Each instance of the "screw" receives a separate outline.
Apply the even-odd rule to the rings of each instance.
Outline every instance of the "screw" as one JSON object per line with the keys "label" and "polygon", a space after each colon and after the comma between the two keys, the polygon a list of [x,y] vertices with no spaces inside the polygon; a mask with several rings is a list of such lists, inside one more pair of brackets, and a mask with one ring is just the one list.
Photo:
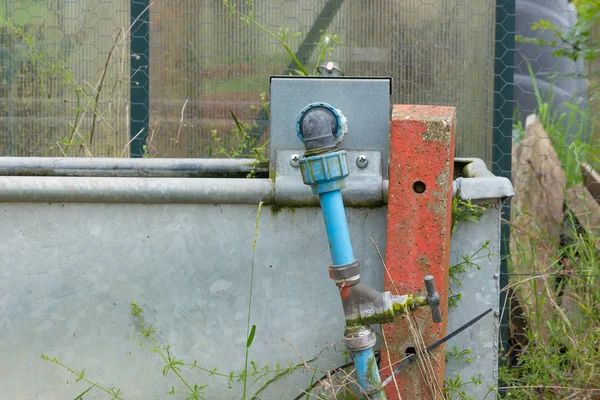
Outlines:
{"label": "screw", "polygon": [[498,317],[500,315],[499,311],[494,311],[494,316]]}
{"label": "screw", "polygon": [[293,167],[297,167],[299,166],[299,162],[300,158],[299,154],[293,154],[290,158],[290,163]]}
{"label": "screw", "polygon": [[494,279],[498,279],[499,276],[498,273],[494,273],[493,276]]}
{"label": "screw", "polygon": [[368,165],[368,158],[365,156],[367,155],[359,155],[356,160],[356,163],[359,168],[366,168]]}

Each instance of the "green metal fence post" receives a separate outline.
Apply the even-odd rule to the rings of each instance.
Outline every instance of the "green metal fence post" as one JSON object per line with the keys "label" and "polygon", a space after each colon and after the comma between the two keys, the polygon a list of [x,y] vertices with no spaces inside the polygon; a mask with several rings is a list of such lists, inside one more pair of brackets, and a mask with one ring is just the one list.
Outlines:
{"label": "green metal fence post", "polygon": [[149,122],[150,108],[150,90],[149,83],[150,67],[149,63],[150,49],[149,10],[150,0],[131,0],[130,7],[131,32],[130,39],[130,150],[131,157],[140,157],[144,156]]}
{"label": "green metal fence post", "polygon": [[[513,103],[513,92],[514,70],[515,28],[516,0],[496,0],[495,62],[493,132],[492,171],[496,176],[511,178]],[[503,223],[501,227],[501,242],[500,253],[501,259],[499,288],[504,289],[508,284],[509,226]],[[501,311],[500,332],[501,349],[507,349],[508,329],[508,313]],[[504,204],[502,211],[503,218],[510,219],[510,204]],[[506,291],[500,291],[500,307],[506,304]],[[505,357],[500,357],[500,365],[504,365]]]}

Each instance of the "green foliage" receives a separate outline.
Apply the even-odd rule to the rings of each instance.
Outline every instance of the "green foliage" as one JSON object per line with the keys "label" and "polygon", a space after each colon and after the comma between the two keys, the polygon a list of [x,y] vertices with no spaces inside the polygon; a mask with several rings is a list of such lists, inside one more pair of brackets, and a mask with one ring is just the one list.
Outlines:
{"label": "green foliage", "polygon": [[297,68],[295,71],[297,75],[306,76],[317,75],[318,71],[318,67],[335,49],[337,45],[341,44],[340,38],[335,32],[330,35],[326,35],[321,30],[321,37],[317,45],[318,50],[315,64],[312,69],[302,63],[296,56],[289,44],[290,40],[300,36],[301,32],[290,33],[289,28],[279,28],[276,33],[270,30],[259,22],[256,18],[259,14],[254,11],[254,2],[251,0],[246,0],[246,13],[239,11],[237,4],[228,0],[223,0],[223,4],[227,11],[227,18],[235,17],[239,18],[242,26],[253,25],[258,28],[264,33],[277,41],[291,58]]}
{"label": "green foliage", "polygon": [[557,57],[566,57],[575,60],[582,58],[588,61],[596,60],[600,54],[600,45],[597,41],[593,39],[592,30],[600,18],[600,0],[577,0],[576,5],[578,18],[578,22],[570,29],[565,33],[558,27],[552,24],[549,20],[541,19],[534,23],[532,27],[532,31],[548,31],[554,33],[554,39],[548,41],[543,39],[524,37],[520,35],[515,36],[517,41],[525,42],[540,45],[548,45],[556,49],[553,54]]}
{"label": "green foliage", "polygon": [[[212,134],[214,149],[212,146],[209,150],[209,157],[218,156],[223,156],[230,158],[251,157],[256,159],[258,164],[267,161],[266,153],[268,150],[268,141],[259,146],[257,143],[259,138],[252,133],[258,128],[255,120],[250,121],[250,114],[256,109],[253,105],[250,110],[241,121],[231,110],[230,113],[235,125],[232,131],[234,144],[228,148],[225,143],[225,137],[219,134],[217,130],[212,130]],[[269,103],[266,97],[266,93],[261,94],[262,109],[267,117],[269,116]],[[248,175],[248,177],[254,177],[254,171]]]}
{"label": "green foliage", "polygon": [[488,240],[481,245],[481,247],[472,254],[468,255],[462,255],[460,262],[450,267],[449,274],[450,281],[453,285],[450,286],[449,293],[449,308],[457,307],[457,303],[462,297],[462,293],[455,293],[453,286],[460,288],[462,286],[462,282],[460,278],[460,275],[473,269],[481,270],[481,266],[477,262],[482,259],[489,259],[493,256],[497,256],[496,254],[492,254],[489,248],[490,241]]}
{"label": "green foliage", "polygon": [[[468,381],[464,381],[458,372],[454,378],[450,377],[445,380],[445,384],[443,389],[445,398],[447,400],[461,399],[462,400],[477,400],[468,396],[464,388],[470,386],[478,386],[482,384],[482,374],[475,375],[471,376]],[[495,388],[490,388],[484,399],[491,393],[495,392]]]}
{"label": "green foliage", "polygon": [[[527,345],[514,356],[513,365],[500,368],[500,378],[507,386],[507,398],[560,400],[569,398],[578,399],[593,399],[600,391],[600,292],[598,283],[600,278],[600,236],[581,230],[573,215],[568,213],[566,239],[564,245],[547,243],[530,249],[524,254],[519,253],[519,263],[526,263],[541,259],[548,259],[547,270],[534,277],[522,277],[511,285],[519,295],[519,302],[526,318],[525,337],[519,340]],[[523,293],[530,293],[530,297],[525,297]]]}
{"label": "green foliage", "polygon": [[[239,11],[237,4],[229,0],[223,0],[223,4],[227,11],[227,18],[238,18],[242,26],[252,25],[256,27],[268,36],[274,39],[281,45],[285,52],[292,60],[296,67],[294,71],[299,76],[313,76],[318,75],[318,67],[341,43],[339,36],[334,32],[327,36],[322,30],[319,42],[315,44],[317,48],[317,54],[314,66],[310,68],[299,60],[290,46],[290,41],[300,36],[301,32],[290,33],[289,28],[280,28],[274,33],[256,19],[260,15],[254,11],[254,2],[250,0],[245,1],[247,12]],[[264,162],[268,143],[258,146],[258,137],[254,133],[258,127],[255,121],[249,122],[250,117],[249,113],[243,120],[239,120],[234,113],[230,111],[234,123],[233,136],[234,145],[229,147],[224,144],[224,137],[220,136],[217,130],[212,131],[213,144],[215,148],[209,148],[209,157],[221,155],[229,158],[250,157],[256,158],[260,162]],[[265,119],[269,119],[269,105],[265,93],[261,94],[262,107],[261,111]],[[251,112],[256,109],[252,106]],[[253,177],[252,173],[247,177]]]}
{"label": "green foliage", "polygon": [[52,58],[38,47],[36,43],[36,36],[30,33],[25,25],[15,25],[12,20],[0,17],[0,25],[8,30],[10,34],[24,44],[28,50],[28,60],[32,65],[36,65],[36,79],[40,79],[41,87],[46,98],[51,99],[52,93],[44,83],[57,79],[62,87],[66,87],[73,91],[76,99],[76,116],[75,120],[71,125],[72,129],[70,135],[62,140],[62,142],[67,152],[70,146],[80,144],[77,140],[79,135],[79,140],[83,140],[82,135],[78,132],[80,117],[84,111],[85,103],[92,105],[93,99],[82,86],[78,84],[74,78],[73,73],[66,67],[62,61]]}
{"label": "green foliage", "polygon": [[[538,106],[535,112],[552,143],[562,167],[567,177],[567,187],[570,187],[582,181],[580,166],[583,163],[600,164],[600,143],[589,142],[588,135],[595,129],[589,109],[581,110],[578,105],[569,103],[564,104],[568,111],[558,112],[550,107],[554,102],[555,95],[552,86],[544,98],[540,91],[529,62],[528,66]],[[522,139],[525,133],[524,126],[519,122],[512,127],[517,133],[516,135]]]}
{"label": "green foliage", "polygon": [[[163,360],[163,366],[161,372],[164,377],[175,376],[177,383],[165,394],[182,397],[186,400],[199,400],[204,399],[204,389],[208,386],[195,383],[190,383],[190,379],[184,376],[183,369],[196,370],[204,372],[211,376],[222,377],[227,383],[227,387],[231,390],[233,382],[241,382],[243,386],[242,400],[248,399],[253,400],[271,384],[280,378],[306,366],[317,359],[318,355],[299,364],[289,363],[288,367],[276,364],[274,368],[268,366],[260,367],[253,361],[249,359],[249,350],[254,340],[257,330],[256,325],[251,325],[251,312],[254,275],[254,256],[257,244],[262,206],[261,201],[257,212],[255,232],[252,250],[252,262],[250,272],[250,293],[248,303],[248,311],[244,369],[239,372],[231,371],[227,373],[220,373],[217,368],[207,368],[200,365],[197,360],[188,362],[175,356],[172,352],[170,345],[162,345],[157,342],[154,327],[146,322],[143,309],[136,302],[132,302],[131,312],[137,323],[141,339],[131,338],[132,342],[142,347],[148,348]],[[76,382],[82,381],[92,385],[75,398],[80,398],[89,391],[95,388],[109,395],[111,400],[123,400],[121,389],[113,387],[108,388],[87,378],[84,369],[77,371],[62,363],[56,358],[51,358],[42,352],[41,357],[45,360],[60,366],[76,376]],[[249,387],[260,382],[264,381],[251,398],[247,392]]]}
{"label": "green foliage", "polygon": [[309,74],[304,65],[298,60],[288,43],[291,39],[300,35],[300,33],[289,34],[289,29],[280,28],[275,33],[271,31],[254,18],[258,15],[254,11],[253,7],[254,5],[252,0],[247,0],[246,5],[248,9],[247,13],[240,12],[237,7],[237,4],[227,0],[223,0],[223,4],[226,8],[228,13],[226,18],[230,18],[234,16],[240,19],[242,26],[250,25],[251,24],[257,27],[267,35],[278,41],[292,59],[298,68],[300,73],[305,76]]}
{"label": "green foliage", "polygon": [[[260,202],[258,206],[253,243],[249,287],[249,294],[247,316],[246,344],[245,355],[245,366],[244,371],[248,372],[249,353],[249,349],[253,341],[256,330],[256,325],[251,325],[251,321],[252,301],[254,277],[255,263],[255,255],[258,238],[261,213],[263,202]],[[246,399],[247,387],[247,377],[245,374],[242,380],[243,380],[243,392],[242,399]],[[256,365],[252,363],[253,370],[256,370]]]}
{"label": "green foliage", "polygon": [[[75,115],[73,120],[69,122],[71,132],[51,146],[50,150],[58,148],[65,157],[71,148],[77,148],[87,156],[92,156],[90,149],[94,142],[94,137],[100,121],[107,125],[107,114],[111,112],[109,106],[104,109],[100,108],[100,96],[113,54],[118,46],[124,44],[124,38],[120,30],[116,36],[113,45],[106,57],[106,62],[97,83],[93,85],[88,83],[80,84],[77,80],[72,70],[68,68],[64,60],[73,44],[66,38],[57,54],[52,54],[49,50],[54,46],[45,46],[41,42],[44,37],[44,25],[27,20],[20,24],[16,23],[11,19],[6,19],[0,16],[0,36],[6,32],[14,54],[15,62],[22,63],[15,70],[22,69],[27,71],[25,77],[30,83],[33,93],[18,93],[19,97],[27,95],[44,99],[43,107],[63,117],[64,109],[60,108],[55,98],[59,94],[74,98],[75,103],[72,109]],[[92,124],[88,131],[82,128],[85,115],[92,116]],[[112,86],[110,95],[114,96],[117,90],[123,86],[116,81]],[[109,149],[114,144],[110,143],[106,145]],[[110,125],[111,132],[117,129]],[[61,99],[66,103],[67,99]]]}
{"label": "green foliage", "polygon": [[[445,400],[452,400],[456,399],[465,400],[479,400],[468,396],[467,391],[469,386],[478,386],[483,384],[482,378],[482,374],[472,375],[469,380],[465,380],[464,381],[459,371],[454,377],[448,377],[444,382],[444,386],[443,391]],[[457,359],[461,366],[472,362],[470,355],[472,353],[470,349],[461,350],[456,346],[446,352],[446,361],[453,359]],[[497,387],[490,387],[483,399],[487,398],[491,393],[495,393],[497,391]]]}
{"label": "green foliage", "polygon": [[460,198],[460,193],[458,192],[454,198],[452,204],[452,225],[451,232],[454,233],[460,221],[465,221],[478,222],[481,218],[486,210],[486,208],[478,205],[472,204],[471,200],[464,200]]}
{"label": "green foliage", "polygon": [[[581,182],[580,162],[600,163],[600,143],[591,143],[587,137],[595,128],[593,115],[589,109],[583,110],[578,104],[566,103],[568,111],[560,112],[551,109],[554,99],[554,94],[551,88],[545,99],[541,95],[530,65],[528,63],[529,70],[533,83],[538,105],[536,113],[550,138],[567,175],[567,187]],[[589,73],[585,74],[568,74],[562,77],[582,76],[591,80],[588,86],[589,97],[594,98],[593,91],[597,89],[597,83],[592,82],[600,76],[600,72],[597,67],[600,54],[600,41],[594,37],[593,30],[600,26],[600,0],[578,0],[574,2],[577,11],[578,21],[572,28],[566,31],[552,24],[549,20],[541,19],[534,23],[531,30],[539,32],[550,32],[554,35],[552,40],[547,40],[536,38],[517,36],[517,41],[549,46],[555,49],[553,56],[575,60],[583,59],[587,62]],[[524,130],[520,123],[513,127],[518,140],[524,135]]]}
{"label": "green foliage", "polygon": [[[452,224],[451,233],[455,232],[460,221],[479,222],[486,210],[486,207],[474,204],[469,200],[464,200],[460,198],[460,192],[458,192],[452,202]],[[460,274],[468,271],[473,268],[482,269],[477,263],[478,260],[485,258],[489,259],[492,255],[489,246],[489,240],[482,244],[480,248],[471,255],[462,255],[461,258],[462,261],[450,267],[449,272],[450,281],[457,287],[462,287],[462,283],[460,279]],[[462,293],[455,293],[451,285],[448,299],[449,308],[457,307],[459,301],[462,297]],[[487,253],[482,255],[481,253],[487,250]]]}
{"label": "green foliage", "polygon": [[[456,399],[465,400],[479,400],[468,396],[467,391],[469,386],[478,386],[483,384],[482,378],[482,374],[472,375],[469,380],[465,380],[464,381],[459,371],[454,377],[448,377],[444,382],[444,386],[443,391],[445,400],[452,400]],[[473,352],[469,349],[460,350],[456,345],[453,348],[446,352],[446,362],[452,358],[457,359],[462,365],[471,363],[472,359],[469,355]],[[495,387],[490,387],[483,399],[487,398],[491,393],[495,393],[498,389]]]}
{"label": "green foliage", "polygon": [[447,362],[450,358],[458,359],[461,363],[465,363],[469,364],[472,362],[472,358],[468,356],[473,352],[469,349],[460,350],[457,346],[454,346],[453,348],[448,351],[448,349],[445,356]]}
{"label": "green foliage", "polygon": [[327,57],[332,55],[334,50],[341,44],[341,40],[335,32],[330,35],[325,35],[321,29],[321,37],[317,45],[317,54],[316,61],[311,74],[313,76],[318,74],[318,68]]}
{"label": "green foliage", "polygon": [[121,389],[113,387],[108,388],[103,386],[96,382],[89,380],[85,375],[85,369],[80,370],[82,371],[77,371],[60,362],[56,357],[52,358],[45,354],[46,353],[41,353],[41,357],[45,360],[53,363],[67,370],[72,374],[76,376],[76,382],[84,381],[92,386],[86,390],[75,398],[80,398],[88,392],[93,388],[96,388],[101,391],[109,395],[111,400],[124,400],[120,397],[121,393]]}
{"label": "green foliage", "polygon": [[[221,377],[227,384],[227,389],[232,389],[234,383],[238,382],[256,384],[262,381],[262,384],[251,397],[244,393],[243,399],[256,400],[258,395],[265,390],[268,386],[282,377],[304,368],[307,364],[316,360],[318,355],[301,363],[290,363],[286,366],[277,363],[273,368],[268,365],[260,367],[253,361],[247,360],[245,368],[239,372],[231,371],[224,373],[215,368],[207,368],[199,364],[197,360],[190,362],[177,358],[172,352],[170,345],[159,345],[154,335],[157,331],[145,321],[143,309],[134,301],[132,305],[132,314],[138,323],[141,339],[131,338],[132,342],[144,348],[148,348],[154,353],[160,356],[164,363],[161,372],[164,377],[175,376],[178,386],[174,385],[165,393],[189,400],[196,400],[205,399],[203,391],[208,385],[201,385],[197,383],[191,384],[189,379],[184,376],[183,369],[194,370],[203,372],[210,376]],[[124,400],[122,390],[115,387],[108,388],[94,381],[88,379],[85,375],[85,369],[77,371],[62,363],[56,358],[52,358],[42,353],[42,358],[62,367],[77,377],[76,381],[82,381],[92,385],[75,399],[95,388],[109,395],[111,400]],[[248,338],[246,349],[250,347],[254,336],[252,333]],[[256,333],[255,324],[250,331]]]}

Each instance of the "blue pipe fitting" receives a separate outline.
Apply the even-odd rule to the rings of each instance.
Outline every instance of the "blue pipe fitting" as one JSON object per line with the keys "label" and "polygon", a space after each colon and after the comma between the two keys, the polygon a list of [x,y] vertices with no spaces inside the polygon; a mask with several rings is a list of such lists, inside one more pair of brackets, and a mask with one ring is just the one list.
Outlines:
{"label": "blue pipe fitting", "polygon": [[307,112],[313,109],[318,108],[322,108],[328,110],[334,116],[335,120],[335,126],[332,132],[335,140],[336,145],[340,143],[344,138],[347,131],[347,120],[340,110],[336,109],[331,105],[327,103],[319,102],[308,104],[304,109],[302,109],[298,116],[296,126],[297,135],[302,142],[304,142],[304,135],[302,126],[302,122],[303,118]]}
{"label": "blue pipe fitting", "polygon": [[[297,131],[299,138],[303,141],[306,151],[303,158],[298,161],[304,183],[310,185],[313,193],[319,195],[321,207],[326,229],[332,260],[332,269],[343,267],[350,269],[349,265],[355,262],[357,274],[349,277],[339,285],[347,284],[351,280],[356,293],[366,293],[375,299],[367,311],[377,312],[379,304],[383,298],[378,291],[364,289],[358,282],[358,264],[354,257],[341,191],[345,186],[345,179],[349,174],[346,152],[338,149],[337,145],[342,141],[346,131],[346,120],[340,111],[325,103],[312,103],[302,110],[297,121]],[[347,326],[346,339],[346,346],[353,354],[358,380],[362,390],[367,394],[369,399],[385,400],[385,393],[381,385],[381,380],[373,349],[376,339],[374,332],[366,326]],[[361,305],[353,303],[344,308],[345,315],[348,307],[348,313]]]}
{"label": "blue pipe fitting", "polygon": [[310,185],[314,194],[319,194],[343,189],[345,185],[344,179],[349,175],[348,164],[345,150],[344,150],[299,159],[299,164],[304,184]]}

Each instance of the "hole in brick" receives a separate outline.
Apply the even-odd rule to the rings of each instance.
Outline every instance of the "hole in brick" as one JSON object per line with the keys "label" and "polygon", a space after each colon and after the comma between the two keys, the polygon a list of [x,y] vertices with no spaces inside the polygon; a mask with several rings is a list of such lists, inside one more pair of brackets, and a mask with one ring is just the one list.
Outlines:
{"label": "hole in brick", "polygon": [[426,186],[424,182],[420,181],[417,181],[413,183],[412,187],[414,192],[418,194],[421,194],[425,192],[426,188]]}
{"label": "hole in brick", "polygon": [[416,353],[416,349],[413,347],[408,347],[407,349],[406,347],[405,353],[407,357],[411,355],[415,355]]}

